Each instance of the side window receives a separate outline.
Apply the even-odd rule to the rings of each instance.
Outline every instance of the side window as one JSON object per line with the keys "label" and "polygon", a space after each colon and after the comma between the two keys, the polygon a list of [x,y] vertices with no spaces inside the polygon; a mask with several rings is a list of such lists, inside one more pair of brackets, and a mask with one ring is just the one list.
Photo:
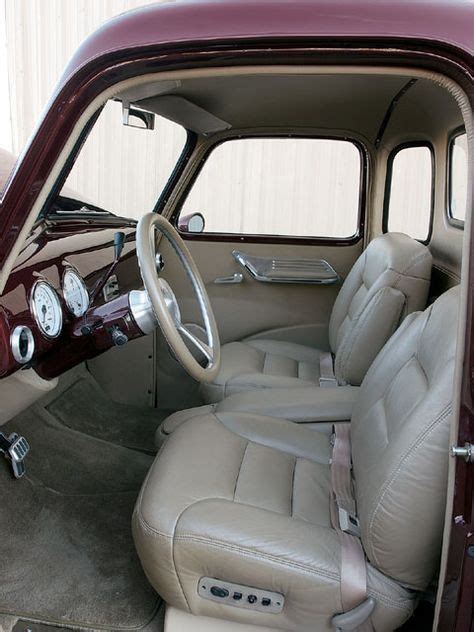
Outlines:
{"label": "side window", "polygon": [[309,138],[250,138],[227,141],[218,145],[210,154],[183,204],[178,222],[179,229],[190,232],[197,232],[189,223],[199,214],[204,220],[204,228],[201,221],[199,232],[223,234],[349,238],[358,234],[362,163],[362,155],[357,146],[350,141]]}
{"label": "side window", "polygon": [[385,196],[385,205],[384,230],[392,232],[403,232],[420,241],[425,241],[429,238],[433,200],[433,159],[431,150],[428,145],[405,146],[393,152],[389,158]]}
{"label": "side window", "polygon": [[457,223],[464,223],[465,219],[467,200],[468,166],[467,141],[467,136],[465,132],[454,137],[451,141],[449,147],[449,181],[448,185],[449,189],[449,217]]}

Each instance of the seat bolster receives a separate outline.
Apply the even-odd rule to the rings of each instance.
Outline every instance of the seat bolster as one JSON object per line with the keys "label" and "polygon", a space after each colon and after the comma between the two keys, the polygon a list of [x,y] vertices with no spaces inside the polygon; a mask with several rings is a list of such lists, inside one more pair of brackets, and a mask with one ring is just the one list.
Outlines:
{"label": "seat bolster", "polygon": [[[213,497],[232,499],[247,441],[226,429],[213,415],[207,415],[179,427],[167,440],[149,471],[137,500],[132,522],[134,541],[146,575],[165,601],[187,610],[187,605],[176,574],[173,556],[173,539],[178,520],[184,510],[195,503],[208,498],[211,491]],[[222,449],[214,449],[220,445]]]}
{"label": "seat bolster", "polygon": [[[191,611],[195,614],[230,618],[245,623],[257,622],[262,625],[276,624],[279,630],[309,629],[310,622],[327,627],[328,613],[341,611],[339,576],[340,556],[337,535],[331,528],[325,528],[244,504],[212,499],[194,505],[182,514],[176,531],[174,555],[182,586]],[[249,586],[263,587],[284,594],[286,602],[283,613],[278,616],[223,606],[200,598],[196,589],[199,579],[206,575]],[[291,539],[289,536],[291,520]]]}
{"label": "seat bolster", "polygon": [[368,369],[380,350],[396,329],[400,321],[405,303],[405,295],[399,290],[388,287],[383,287],[377,291],[366,305],[358,318],[353,322],[352,326],[346,333],[339,345],[335,362],[335,373],[339,383],[346,384],[360,385]]}
{"label": "seat bolster", "polygon": [[[250,624],[272,625],[279,629],[299,631],[332,630],[331,616],[342,610],[340,587],[340,546],[337,534],[332,528],[325,528],[300,520],[291,520],[288,516],[271,513],[256,507],[220,500],[208,500],[194,505],[183,512],[176,530],[174,556],[180,579],[190,611],[198,615],[220,617]],[[285,609],[279,617],[223,606],[200,598],[196,589],[198,581],[204,575],[249,586],[263,587],[285,595]],[[386,630],[398,628],[412,613],[415,603],[415,595],[384,576],[375,569],[368,567],[368,594],[376,599],[377,605],[372,617],[374,628]]]}
{"label": "seat bolster", "polygon": [[155,447],[160,448],[166,438],[180,426],[188,421],[213,413],[215,406],[211,404],[177,411],[166,417],[158,427],[155,434]]}

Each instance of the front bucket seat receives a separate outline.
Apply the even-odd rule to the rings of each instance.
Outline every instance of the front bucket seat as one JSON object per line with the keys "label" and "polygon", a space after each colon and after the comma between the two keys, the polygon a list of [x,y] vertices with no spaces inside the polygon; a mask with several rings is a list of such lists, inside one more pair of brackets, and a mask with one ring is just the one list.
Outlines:
{"label": "front bucket seat", "polygon": [[426,306],[431,275],[432,257],[427,247],[402,233],[388,233],[374,239],[356,262],[341,288],[333,308],[329,325],[330,354],[308,346],[282,341],[254,338],[225,344],[221,350],[221,369],[214,383],[201,385],[201,393],[205,403],[215,403],[232,394],[255,389],[319,386],[321,379],[325,386],[331,383],[360,385],[372,361],[405,316]]}
{"label": "front bucket seat", "polygon": [[[292,631],[332,630],[334,615],[344,610],[341,595],[341,551],[345,550],[329,516],[332,499],[330,458],[333,450],[328,436],[284,420],[239,413],[206,414],[182,425],[167,439],[144,483],[132,518],[136,547],[148,580],[167,603],[190,613]],[[367,582],[367,602],[376,603],[369,620],[377,632],[396,629],[411,615],[419,592],[425,590],[437,572],[441,545],[447,481],[449,432],[452,410],[453,384],[459,292],[456,287],[442,296],[427,311],[409,316],[376,358],[362,385],[351,423],[351,441],[354,495],[362,548],[362,563]],[[280,595],[285,604],[280,613],[267,612],[261,594]],[[216,584],[216,598],[203,597],[203,577]],[[257,597],[252,603],[234,600],[234,592]],[[227,595],[218,589],[231,585],[240,587]]]}

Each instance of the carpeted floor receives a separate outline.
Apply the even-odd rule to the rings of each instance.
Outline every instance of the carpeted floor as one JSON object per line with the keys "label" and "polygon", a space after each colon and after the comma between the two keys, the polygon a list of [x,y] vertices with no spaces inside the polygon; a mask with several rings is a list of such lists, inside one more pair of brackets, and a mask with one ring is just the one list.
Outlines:
{"label": "carpeted floor", "polygon": [[154,435],[159,424],[172,411],[159,411],[153,408],[143,408],[112,402],[90,375],[83,374],[71,384],[68,389],[54,399],[47,405],[48,410],[63,424],[68,427],[115,444],[151,453],[155,453]]}
{"label": "carpeted floor", "polygon": [[[145,579],[133,544],[130,525],[132,510],[142,482],[152,461],[149,455],[101,440],[92,427],[90,436],[71,427],[86,428],[91,409],[91,399],[82,401],[81,412],[68,418],[70,400],[63,397],[51,405],[51,411],[38,405],[21,414],[1,429],[7,433],[14,431],[25,435],[30,444],[26,476],[17,482],[11,477],[7,461],[0,459],[0,490],[2,506],[0,513],[0,612],[57,624],[115,630],[143,628],[155,617],[161,601]],[[54,412],[64,423],[59,423],[49,412]],[[80,391],[82,398],[88,398],[87,389]],[[77,401],[79,391],[72,397]]]}

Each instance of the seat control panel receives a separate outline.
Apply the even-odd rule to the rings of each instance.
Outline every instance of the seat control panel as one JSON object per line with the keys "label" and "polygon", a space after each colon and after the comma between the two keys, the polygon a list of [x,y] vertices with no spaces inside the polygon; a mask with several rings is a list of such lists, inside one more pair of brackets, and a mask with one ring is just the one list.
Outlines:
{"label": "seat control panel", "polygon": [[198,587],[198,594],[203,598],[227,605],[270,613],[277,614],[282,611],[284,604],[284,598],[282,594],[271,591],[261,589],[233,583],[208,577],[202,577],[199,582]]}

